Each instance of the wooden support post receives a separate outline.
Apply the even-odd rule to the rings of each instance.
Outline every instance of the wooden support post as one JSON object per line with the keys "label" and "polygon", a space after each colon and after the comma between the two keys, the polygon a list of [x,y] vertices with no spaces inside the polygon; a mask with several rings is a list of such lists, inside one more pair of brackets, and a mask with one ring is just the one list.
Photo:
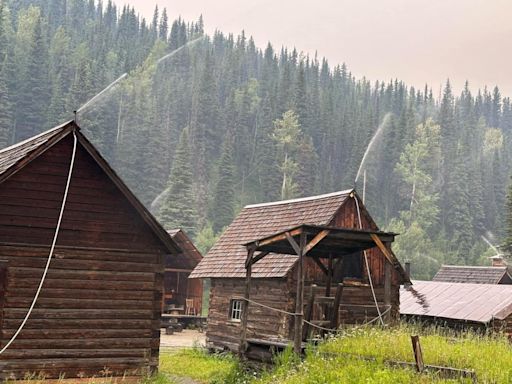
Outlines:
{"label": "wooden support post", "polygon": [[417,371],[419,372],[423,372],[424,368],[423,356],[420,342],[419,337],[420,336],[414,335],[411,338],[413,349],[416,365]]}
{"label": "wooden support post", "polygon": [[298,256],[297,281],[296,304],[295,314],[294,347],[294,352],[300,356],[302,349],[302,339],[303,317],[303,309],[304,280],[303,265],[304,260],[303,254],[306,244],[306,235],[303,231],[300,235],[300,238],[298,250]]}
{"label": "wooden support post", "polygon": [[391,319],[391,308],[392,274],[392,265],[386,260],[384,260],[385,265],[384,272],[384,303],[385,307],[388,311],[384,319],[389,323]]}
{"label": "wooden support post", "polygon": [[249,305],[251,282],[252,264],[252,258],[255,251],[254,248],[249,248],[246,263],[246,278],[243,307],[242,311],[241,328],[240,343],[239,352],[241,356],[244,355],[247,349],[247,333],[248,317]]}
{"label": "wooden support post", "polygon": [[[315,288],[318,287],[314,284],[312,284],[310,288],[310,295],[308,300],[308,304],[306,308],[305,316],[305,320],[311,322],[314,309],[315,295],[316,293]],[[304,325],[302,337],[303,341],[307,341],[309,334],[310,329],[310,325],[306,323]]]}
{"label": "wooden support post", "polygon": [[328,265],[327,282],[326,287],[326,291],[325,293],[326,297],[330,297],[332,280],[333,276],[333,262],[332,253],[329,253]]}
{"label": "wooden support post", "polygon": [[333,329],[337,329],[339,325],[339,308],[341,301],[343,289],[343,283],[339,283],[337,287],[336,293],[332,310],[331,317],[331,321],[330,328]]}

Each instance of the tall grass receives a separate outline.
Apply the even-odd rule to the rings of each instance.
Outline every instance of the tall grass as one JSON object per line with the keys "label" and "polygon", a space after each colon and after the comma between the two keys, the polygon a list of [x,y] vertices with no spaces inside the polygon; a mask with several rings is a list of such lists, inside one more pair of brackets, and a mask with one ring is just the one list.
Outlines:
{"label": "tall grass", "polygon": [[425,364],[445,366],[456,368],[475,370],[479,383],[507,384],[512,382],[512,346],[503,336],[483,336],[471,332],[460,335],[434,328],[424,329],[414,326],[406,325],[398,328],[386,329],[369,327],[350,331],[341,336],[331,338],[317,346],[308,349],[306,358],[299,363],[289,350],[276,358],[276,366],[272,371],[264,374],[256,383],[261,384],[281,383],[285,384],[354,383],[452,383],[471,382],[468,380],[452,380],[444,379],[432,374],[418,374],[412,369],[393,368],[384,362],[389,360],[414,362],[410,338],[411,334],[420,334]]}

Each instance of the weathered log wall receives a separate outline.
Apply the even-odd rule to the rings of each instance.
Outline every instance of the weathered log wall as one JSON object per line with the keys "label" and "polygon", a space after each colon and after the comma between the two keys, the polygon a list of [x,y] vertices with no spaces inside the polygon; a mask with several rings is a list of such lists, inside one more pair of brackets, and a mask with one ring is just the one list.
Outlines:
{"label": "weathered log wall", "polygon": [[[83,147],[79,145],[68,198],[54,256],[39,299],[24,329],[13,344],[0,358],[0,379],[11,377],[22,378],[28,373],[42,374],[47,377],[70,377],[98,375],[118,375],[138,373],[156,368],[158,364],[160,307],[162,290],[164,247],[128,201]],[[68,170],[72,146],[70,137],[63,140],[0,185],[0,260],[7,261],[0,344],[4,345],[19,326],[29,307],[42,275],[57,221]]]}
{"label": "weathered log wall", "polygon": [[[231,299],[244,297],[244,279],[211,279],[210,302],[208,318],[208,326],[206,334],[209,345],[218,348],[226,348],[237,352],[240,341],[240,322],[230,321],[229,317],[230,303]],[[289,338],[290,316],[249,303],[247,338]],[[291,297],[288,288],[286,279],[254,279],[251,284],[251,300],[264,304],[270,307],[290,312],[294,302]]]}

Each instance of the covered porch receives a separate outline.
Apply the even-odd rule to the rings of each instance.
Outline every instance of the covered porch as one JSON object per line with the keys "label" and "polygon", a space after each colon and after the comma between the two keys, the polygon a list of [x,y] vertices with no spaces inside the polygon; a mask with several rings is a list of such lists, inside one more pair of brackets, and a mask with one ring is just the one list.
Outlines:
{"label": "covered porch", "polygon": [[[303,342],[307,340],[312,326],[320,329],[331,330],[339,328],[339,312],[343,292],[348,295],[347,288],[353,292],[364,285],[359,281],[349,281],[337,282],[334,278],[334,272],[353,256],[359,254],[364,255],[363,261],[367,261],[366,251],[376,247],[384,255],[385,261],[383,270],[376,273],[382,274],[384,300],[382,307],[374,301],[355,302],[355,307],[379,307],[377,311],[384,321],[389,322],[389,315],[392,303],[392,278],[394,269],[407,280],[405,272],[390,248],[396,234],[379,231],[352,229],[303,224],[245,244],[247,255],[245,263],[246,274],[244,300],[244,308],[241,321],[240,353],[245,355],[249,345],[267,345],[268,347],[281,348],[287,345],[292,340],[267,340],[248,338],[247,333],[249,307],[258,303],[251,303],[251,278],[252,266],[272,252],[283,256],[294,255],[298,257],[296,269],[295,313],[288,313],[293,320],[293,330],[292,334],[294,351],[299,354],[303,347]],[[306,257],[311,259],[324,275],[323,285],[310,284],[306,286],[304,269]],[[366,262],[369,284],[365,286],[370,288],[376,299],[369,266]],[[305,291],[307,296],[305,301]]]}

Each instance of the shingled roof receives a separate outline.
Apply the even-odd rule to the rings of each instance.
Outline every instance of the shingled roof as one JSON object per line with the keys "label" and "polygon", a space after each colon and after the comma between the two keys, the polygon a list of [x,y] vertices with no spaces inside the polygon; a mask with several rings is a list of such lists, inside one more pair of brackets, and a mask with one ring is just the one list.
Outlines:
{"label": "shingled roof", "polygon": [[[250,205],[244,207],[238,216],[226,230],[214,246],[202,260],[190,275],[191,278],[244,278],[246,274],[244,263],[247,256],[247,250],[242,244],[303,224],[320,225],[329,225],[339,208],[346,202],[353,190],[352,189],[318,196],[269,203]],[[271,253],[253,266],[252,277],[259,278],[272,278],[285,277],[297,260],[297,256],[275,254]]]}
{"label": "shingled roof", "polygon": [[80,132],[80,128],[75,121],[70,121],[6,148],[0,150],[0,183],[2,183],[52,147],[66,137],[74,132],[77,138],[77,142],[86,150],[126,198],[153,232],[172,254],[178,253],[182,250],[153,216],[136,197],[86,137]]}
{"label": "shingled roof", "polygon": [[512,285],[457,283],[426,281],[413,281],[413,285],[400,289],[400,313],[406,315],[459,320],[486,323],[490,322],[493,318],[503,320],[512,314]]}
{"label": "shingled roof", "polygon": [[512,278],[506,266],[497,267],[475,266],[465,266],[443,265],[439,270],[432,280],[440,282],[465,283],[488,284],[498,284],[506,282],[512,283]]}

